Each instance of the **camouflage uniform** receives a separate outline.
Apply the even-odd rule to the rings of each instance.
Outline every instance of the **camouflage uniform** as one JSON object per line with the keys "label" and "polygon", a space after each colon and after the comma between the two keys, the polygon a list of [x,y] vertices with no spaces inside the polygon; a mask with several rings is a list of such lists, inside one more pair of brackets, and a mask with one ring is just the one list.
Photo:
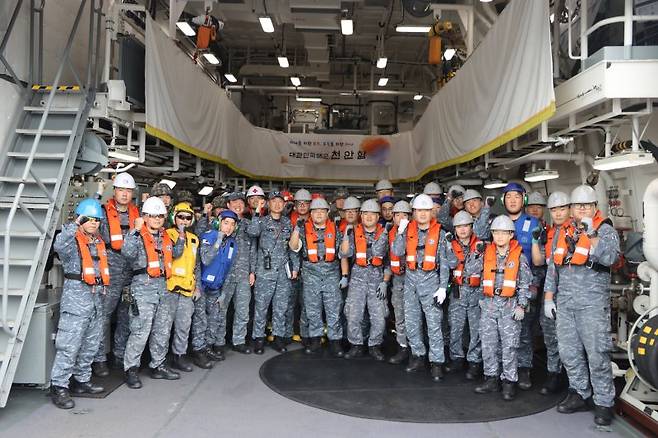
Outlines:
{"label": "camouflage uniform", "polygon": [[[474,219],[474,223],[472,224],[473,232],[479,240],[490,241],[491,239],[490,233],[491,217],[491,208],[487,205],[483,203],[483,206],[478,216]],[[447,201],[439,208],[437,215],[437,219],[444,230],[454,232],[454,228],[452,224],[452,219],[450,216],[451,203]]]}
{"label": "camouflage uniform", "polygon": [[[82,281],[70,279],[65,279],[60,306],[60,316],[55,344],[56,353],[51,372],[51,381],[54,386],[68,387],[71,375],[80,383],[90,382],[91,377],[91,364],[97,351],[102,333],[103,315],[103,286],[91,286]],[[81,258],[75,235],[78,228],[78,224],[67,224],[62,226],[62,232],[56,236],[53,249],[58,253],[65,274],[79,274],[81,270]],[[96,244],[89,246],[91,258],[97,257]],[[94,260],[94,268],[99,272],[98,260]]]}
{"label": "camouflage uniform", "polygon": [[[497,295],[491,297],[483,296],[478,303],[481,309],[480,336],[482,347],[482,354],[484,365],[484,376],[489,377],[497,377],[512,382],[517,382],[518,378],[517,361],[521,327],[521,322],[513,319],[514,310],[518,306],[527,306],[530,295],[529,289],[532,279],[532,273],[526,257],[521,253],[519,261],[519,270],[517,278],[516,294],[512,297],[504,297]],[[501,255],[497,253],[497,271],[494,282],[494,289],[503,288],[505,262],[508,255]],[[502,373],[500,373],[499,363],[502,356]]]}
{"label": "camouflage uniform", "polygon": [[[539,320],[543,335],[544,343],[546,348],[547,360],[547,371],[551,373],[560,373],[562,366],[559,354],[559,350],[555,320],[546,317],[543,310],[543,294],[544,287],[542,287],[538,298],[539,316]],[[546,276],[547,266],[543,265],[543,275],[542,282],[543,284]],[[543,244],[540,244],[540,251],[545,259],[545,249]],[[554,240],[557,240],[558,233],[556,232],[554,236]]]}
{"label": "camouflage uniform", "polygon": [[[615,391],[612,372],[610,354],[613,347],[610,331],[610,273],[598,271],[586,266],[571,265],[557,266],[552,261],[548,266],[545,288],[546,291],[554,292],[557,310],[556,324],[560,357],[567,372],[570,388],[574,389],[584,400],[593,395],[594,403],[599,406],[610,407],[614,406]],[[598,230],[599,243],[590,251],[589,261],[607,267],[613,265],[620,256],[619,238],[617,233],[610,225],[603,223]],[[555,252],[557,238],[552,246]]]}
{"label": "camouflage uniform", "polygon": [[[391,299],[391,303],[393,307],[395,320],[396,340],[399,346],[403,347],[407,347],[407,338],[405,326],[404,305],[404,293],[405,273],[400,274],[400,275],[392,273]],[[401,261],[402,265],[405,262]]]}

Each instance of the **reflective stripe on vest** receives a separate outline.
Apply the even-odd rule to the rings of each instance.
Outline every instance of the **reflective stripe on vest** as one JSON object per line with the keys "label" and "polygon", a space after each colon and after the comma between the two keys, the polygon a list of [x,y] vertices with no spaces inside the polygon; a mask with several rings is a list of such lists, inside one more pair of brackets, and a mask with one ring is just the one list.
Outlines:
{"label": "reflective stripe on vest", "polygon": [[[79,227],[75,235],[81,258],[81,280],[90,285],[95,285],[101,283],[106,286],[110,284],[109,269],[107,259],[106,247],[102,239],[98,236],[94,239],[84,234]],[[96,245],[96,250],[99,260],[100,275],[96,276],[96,270],[93,264],[93,261],[89,247],[92,243]]]}
{"label": "reflective stripe on vest", "polygon": [[[312,263],[316,263],[319,261],[318,252],[318,247],[317,243],[318,237],[314,224],[308,219],[305,224],[305,232],[308,260]],[[327,219],[325,222],[324,234],[325,252],[325,256],[324,260],[327,262],[331,262],[335,260],[336,230],[335,223]]]}
{"label": "reflective stripe on vest", "polygon": [[[554,260],[555,264],[560,265],[564,264],[568,255],[568,251],[567,236],[573,238],[576,232],[573,222],[564,227],[560,231],[556,249],[554,256]],[[591,245],[590,239],[585,232],[581,232],[577,241],[569,263],[575,265],[584,265],[588,262]],[[592,219],[594,228],[598,230],[603,223],[610,223],[609,219],[603,217],[600,211],[597,211]],[[560,250],[559,255],[557,250]]]}
{"label": "reflective stripe on vest", "polygon": [[[429,226],[425,240],[424,255],[421,269],[425,271],[430,271],[436,269],[436,253],[439,242],[441,226],[435,219],[432,219]],[[418,243],[418,225],[416,221],[412,220],[407,227],[406,254],[407,268],[411,270],[416,270],[417,262],[416,258]]]}
{"label": "reflective stripe on vest", "polygon": [[[167,289],[171,292],[175,292],[188,297],[192,296],[196,287],[196,283],[195,270],[197,259],[199,240],[195,234],[185,231],[185,247],[181,256],[173,260],[172,265],[172,274],[167,280]],[[178,229],[170,228],[165,231],[173,242],[177,241],[179,237]]]}
{"label": "reflective stripe on vest", "polygon": [[[119,213],[116,206],[116,202],[114,199],[110,199],[104,206],[106,213],[108,223],[111,247],[116,251],[120,251],[122,247],[124,234],[120,224]],[[135,219],[139,217],[139,211],[134,204],[130,203],[128,206],[129,222],[129,227],[133,228]]]}
{"label": "reflective stripe on vest", "polygon": [[[465,265],[466,256],[464,253],[462,244],[455,238],[451,243],[453,251],[458,260],[458,265],[453,271],[453,277],[457,285],[463,285],[463,272]],[[468,286],[477,287],[480,285],[480,273],[475,273],[468,277]],[[469,243],[469,253],[473,254],[476,250],[476,246],[479,241],[476,236],[472,233]]]}
{"label": "reflective stripe on vest", "polygon": [[[159,255],[155,247],[155,242],[153,236],[144,224],[140,231],[145,247],[147,258],[147,265],[146,269],[149,276],[153,278],[160,277],[162,273]],[[161,230],[159,232],[162,244],[162,250],[164,258],[164,268],[165,278],[169,279],[171,275],[173,259],[173,253],[172,242],[168,234]]]}
{"label": "reflective stripe on vest", "polygon": [[[513,297],[516,293],[516,287],[520,264],[520,257],[522,252],[522,248],[516,240],[511,240],[507,256],[505,261],[503,287],[498,295],[505,297]],[[489,243],[486,248],[484,258],[483,281],[482,280],[483,290],[483,294],[492,298],[495,294],[494,286],[497,269],[497,252],[495,244]]]}
{"label": "reflective stripe on vest", "polygon": [[[367,251],[367,237],[363,225],[359,224],[355,229],[354,235],[356,251],[356,264],[360,266],[368,266]],[[378,223],[376,227],[374,242],[378,240],[385,229]],[[373,256],[369,263],[375,266],[381,266],[383,263],[383,258]]]}

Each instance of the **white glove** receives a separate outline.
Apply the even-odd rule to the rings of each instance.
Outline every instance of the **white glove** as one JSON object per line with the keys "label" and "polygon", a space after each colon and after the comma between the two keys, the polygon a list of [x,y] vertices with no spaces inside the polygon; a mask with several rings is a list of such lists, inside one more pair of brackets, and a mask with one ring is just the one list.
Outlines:
{"label": "white glove", "polygon": [[433,297],[435,306],[438,307],[445,301],[446,297],[446,288],[441,287],[434,293]]}
{"label": "white glove", "polygon": [[342,289],[346,289],[348,286],[348,277],[345,275],[341,277],[339,284],[339,288]]}
{"label": "white glove", "polygon": [[400,220],[397,231],[397,234],[400,235],[404,233],[409,223],[409,220],[404,218]]}
{"label": "white glove", "polygon": [[545,299],[544,304],[544,314],[546,318],[553,320],[556,318],[556,305],[554,301],[552,299],[550,300]]}
{"label": "white glove", "polygon": [[525,310],[520,306],[518,306],[514,309],[513,318],[516,321],[522,321],[524,318],[525,314]]}

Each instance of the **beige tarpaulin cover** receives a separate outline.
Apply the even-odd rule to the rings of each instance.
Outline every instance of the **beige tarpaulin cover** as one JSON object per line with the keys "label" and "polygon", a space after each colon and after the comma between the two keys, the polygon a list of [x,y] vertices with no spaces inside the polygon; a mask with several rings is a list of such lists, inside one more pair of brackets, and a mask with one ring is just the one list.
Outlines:
{"label": "beige tarpaulin cover", "polygon": [[255,127],[240,112],[221,89],[203,74],[199,69],[152,20],[148,20],[146,38],[146,116],[148,132],[182,149],[206,159],[222,163],[247,176],[267,179],[374,180],[385,177],[396,181],[417,179],[429,171],[470,160],[520,135],[550,117],[555,112],[548,4],[545,0],[514,0],[505,9],[487,35],[455,77],[433,97],[425,113],[412,131],[386,136],[291,134]]}

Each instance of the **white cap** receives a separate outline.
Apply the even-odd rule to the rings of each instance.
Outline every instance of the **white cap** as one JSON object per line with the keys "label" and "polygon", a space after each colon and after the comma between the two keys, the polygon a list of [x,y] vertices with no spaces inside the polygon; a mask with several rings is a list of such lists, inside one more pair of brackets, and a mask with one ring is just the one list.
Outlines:
{"label": "white cap", "polygon": [[396,202],[393,208],[393,213],[406,213],[411,214],[412,210],[410,205],[407,201],[403,200],[399,200],[401,201]]}
{"label": "white cap", "polygon": [[418,194],[414,199],[412,203],[412,209],[419,209],[430,210],[434,208],[434,203],[432,199],[429,195],[425,194]]}
{"label": "white cap", "polygon": [[261,187],[257,185],[252,185],[248,190],[246,194],[247,198],[251,196],[261,196],[265,197],[265,193]]}
{"label": "white cap", "polygon": [[532,191],[528,196],[527,206],[528,205],[540,205],[545,206],[547,205],[545,197],[540,193],[536,191]]}
{"label": "white cap", "polygon": [[458,184],[457,184],[450,186],[450,187],[448,191],[449,194],[452,194],[453,191],[459,192],[463,195],[465,192],[465,190],[463,186]]}
{"label": "white cap", "polygon": [[145,214],[154,215],[167,214],[167,209],[163,202],[160,198],[156,196],[152,196],[147,199],[142,206],[142,213]]}
{"label": "white cap", "polygon": [[324,209],[328,210],[330,209],[329,205],[325,199],[323,198],[316,198],[311,201],[310,206],[310,210],[319,209]]}
{"label": "white cap", "polygon": [[373,199],[369,199],[365,201],[364,201],[362,205],[361,206],[361,212],[369,212],[380,213],[380,206],[377,200]]}
{"label": "white cap", "polygon": [[351,196],[345,199],[343,207],[343,210],[354,209],[358,210],[361,206],[361,205],[360,201],[355,197]]}
{"label": "white cap", "polygon": [[312,199],[311,193],[308,190],[304,189],[300,189],[295,193],[294,197],[294,201],[311,201]]}
{"label": "white cap", "polygon": [[464,192],[463,201],[465,202],[472,199],[478,199],[476,198],[482,199],[482,195],[476,190],[472,189],[468,189]]}
{"label": "white cap", "polygon": [[136,189],[136,184],[134,178],[128,173],[123,172],[116,175],[113,182],[113,188],[121,188]]}
{"label": "white cap", "polygon": [[572,204],[589,203],[597,203],[597,199],[595,190],[591,186],[587,185],[581,185],[572,190],[570,199]]}
{"label": "white cap", "polygon": [[498,215],[493,221],[490,227],[492,231],[496,230],[509,231],[515,231],[515,226],[512,219],[505,215]]}
{"label": "white cap", "polygon": [[462,210],[456,213],[453,219],[453,226],[456,227],[462,225],[466,225],[473,224],[474,220],[470,213],[467,212]]}
{"label": "white cap", "polygon": [[548,199],[547,207],[550,209],[557,207],[564,206],[569,206],[570,202],[569,196],[565,193],[560,191],[556,191],[551,194]]}
{"label": "white cap", "polygon": [[435,195],[439,195],[442,194],[441,188],[440,185],[435,182],[430,182],[426,184],[424,188],[423,193],[431,196]]}
{"label": "white cap", "polygon": [[385,180],[382,180],[378,181],[375,187],[375,191],[386,190],[390,190],[394,189],[392,183],[388,180],[383,179]]}

